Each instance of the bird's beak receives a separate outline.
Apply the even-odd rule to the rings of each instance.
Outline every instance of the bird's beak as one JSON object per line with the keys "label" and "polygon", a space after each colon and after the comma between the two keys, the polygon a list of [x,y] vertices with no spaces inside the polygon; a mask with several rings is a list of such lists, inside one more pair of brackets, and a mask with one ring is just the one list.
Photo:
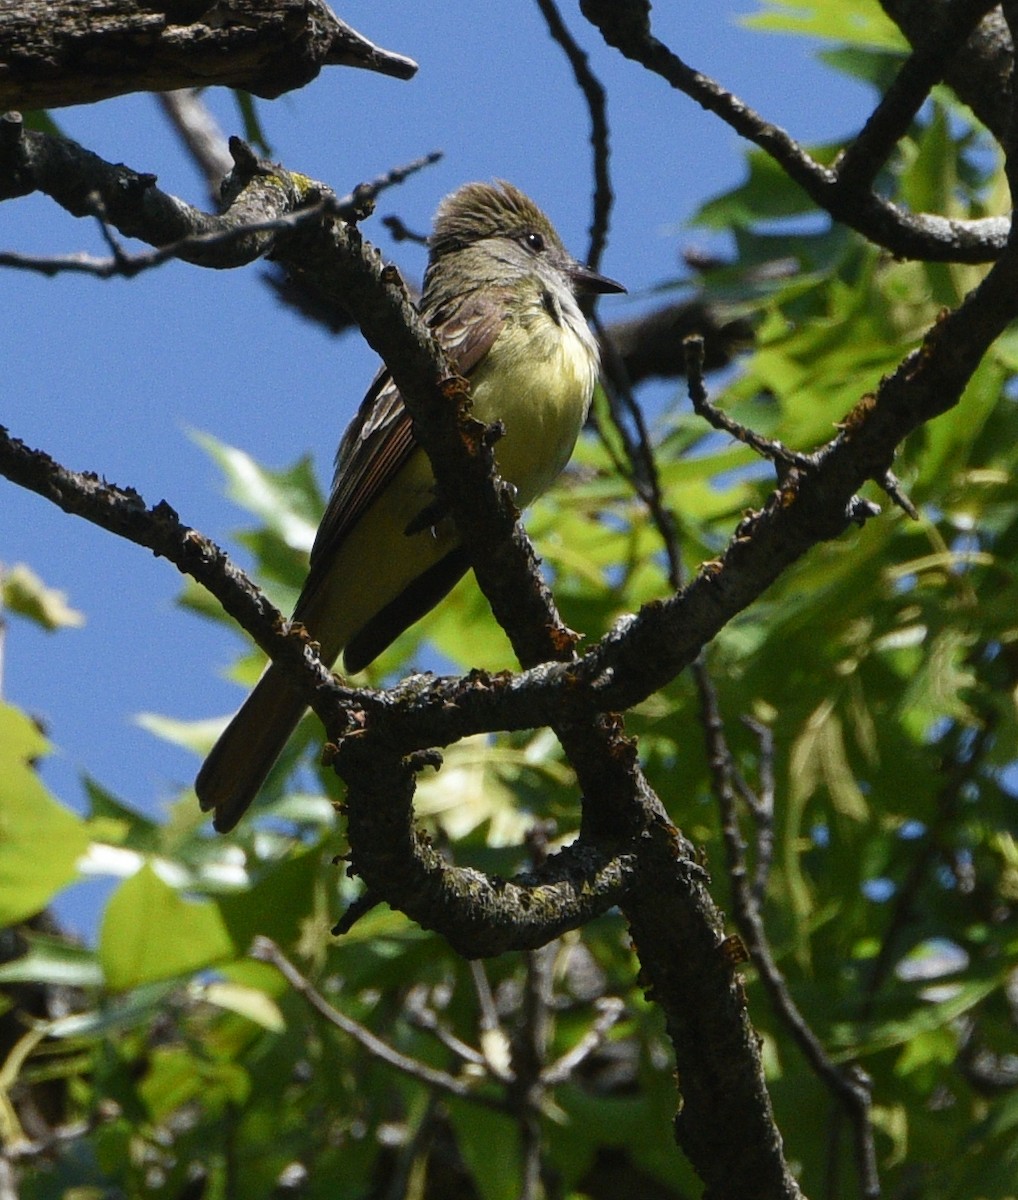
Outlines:
{"label": "bird's beak", "polygon": [[578,263],[573,263],[568,270],[569,277],[577,293],[583,294],[624,293],[628,290],[621,284]]}

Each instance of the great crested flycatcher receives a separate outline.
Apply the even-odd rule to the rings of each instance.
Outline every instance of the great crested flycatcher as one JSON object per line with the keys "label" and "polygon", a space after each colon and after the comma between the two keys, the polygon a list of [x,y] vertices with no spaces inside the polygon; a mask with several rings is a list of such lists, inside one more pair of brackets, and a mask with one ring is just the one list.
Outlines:
{"label": "great crested flycatcher", "polygon": [[[516,488],[516,501],[522,509],[544,491],[566,465],[587,415],[599,369],[598,347],[575,300],[579,293],[624,292],[623,286],[582,266],[568,254],[549,220],[527,196],[509,184],[469,183],[442,200],[436,215],[420,310],[456,370],[469,379],[473,415],[485,422],[503,421],[505,433],[495,447],[499,474]],[[470,565],[451,519],[434,513],[434,480],[428,458],[414,438],[413,422],[387,370],[375,379],[339,448],[332,492],[311,553],[309,574],[292,616],[320,643],[322,659],[331,664],[342,652],[347,671],[358,672],[449,592]],[[305,700],[280,669],[271,665],[213,747],[197,778],[195,787],[203,811],[214,809],[214,827],[222,833],[232,828],[251,803],[305,710]]]}

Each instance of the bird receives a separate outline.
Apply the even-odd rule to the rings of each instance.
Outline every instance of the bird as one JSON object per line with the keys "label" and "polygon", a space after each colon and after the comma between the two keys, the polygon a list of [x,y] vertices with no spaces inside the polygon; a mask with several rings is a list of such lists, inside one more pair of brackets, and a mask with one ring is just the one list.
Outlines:
{"label": "bird", "polygon": [[[473,417],[487,423],[501,422],[505,431],[494,448],[498,474],[514,488],[517,507],[523,509],[551,485],[569,460],[588,412],[599,373],[599,349],[576,300],[584,294],[625,292],[621,284],[581,264],[568,253],[548,217],[525,193],[506,181],[466,183],[440,201],[433,225],[419,311],[455,370],[469,381]],[[308,575],[292,615],[321,647],[321,659],[330,665],[340,657],[351,675],[365,668],[401,633],[439,603],[471,566],[451,518],[437,510],[430,462],[414,436],[413,421],[387,368],[379,371],[339,445],[331,493],[311,551]],[[215,830],[228,833],[250,806],[306,709],[306,701],[281,668],[271,664],[221,734],[198,772],[195,788],[202,811],[212,811]]]}

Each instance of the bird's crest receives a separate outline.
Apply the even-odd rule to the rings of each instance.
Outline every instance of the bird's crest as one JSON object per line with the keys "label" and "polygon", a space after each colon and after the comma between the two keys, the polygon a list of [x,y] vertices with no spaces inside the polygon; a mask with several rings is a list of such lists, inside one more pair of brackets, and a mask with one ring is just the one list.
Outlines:
{"label": "bird's crest", "polygon": [[531,199],[509,182],[498,180],[491,184],[476,182],[464,185],[442,200],[435,217],[434,232],[428,240],[432,258],[461,249],[477,241],[496,236],[520,236],[532,231],[541,234],[547,246],[562,249],[562,244],[550,221]]}

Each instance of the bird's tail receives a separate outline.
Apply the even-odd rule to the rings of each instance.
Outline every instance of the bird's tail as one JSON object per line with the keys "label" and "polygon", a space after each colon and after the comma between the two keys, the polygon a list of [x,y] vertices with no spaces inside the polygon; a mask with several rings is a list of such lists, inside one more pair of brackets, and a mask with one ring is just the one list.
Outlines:
{"label": "bird's tail", "polygon": [[252,802],[297,725],[306,707],[300,693],[289,684],[280,670],[271,664],[254,689],[219,737],[202,766],[194,785],[202,811],[214,810],[213,825],[221,833],[231,830]]}

